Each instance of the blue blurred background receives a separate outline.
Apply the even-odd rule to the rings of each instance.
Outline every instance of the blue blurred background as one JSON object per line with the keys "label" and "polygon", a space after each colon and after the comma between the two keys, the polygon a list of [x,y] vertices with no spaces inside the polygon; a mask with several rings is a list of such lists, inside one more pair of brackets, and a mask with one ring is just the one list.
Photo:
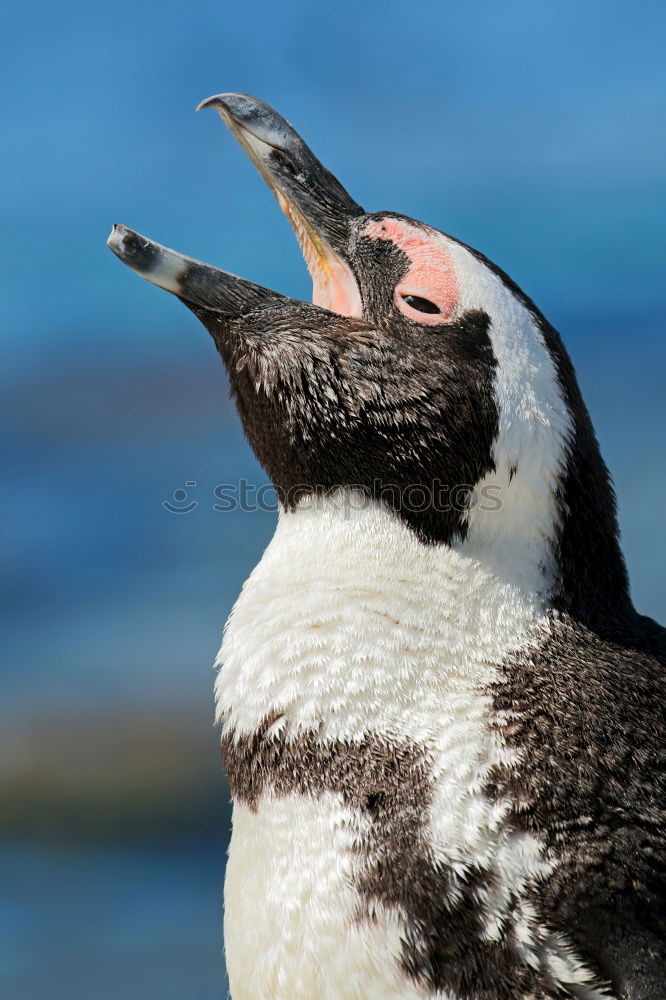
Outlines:
{"label": "blue blurred background", "polygon": [[[666,8],[659,2],[478,2],[288,3],[77,2],[12,4],[3,14],[3,112],[0,375],[3,403],[3,640],[0,739],[0,993],[3,998],[223,998],[226,994],[221,939],[221,895],[229,813],[212,720],[212,661],[234,596],[271,535],[275,514],[214,512],[215,484],[266,480],[244,441],[227,395],[225,375],[206,332],[178,302],[131,275],[104,247],[111,222],[123,222],[168,245],[299,297],[309,296],[309,281],[294,238],[262,181],[214,114],[194,115],[196,102],[220,90],[247,90],[283,111],[362,205],[420,217],[480,248],[515,277],[565,336],[617,487],[624,543],[638,609],[666,620],[663,566],[664,282],[666,65],[663,58]],[[173,514],[162,506],[183,488],[196,509]]]}

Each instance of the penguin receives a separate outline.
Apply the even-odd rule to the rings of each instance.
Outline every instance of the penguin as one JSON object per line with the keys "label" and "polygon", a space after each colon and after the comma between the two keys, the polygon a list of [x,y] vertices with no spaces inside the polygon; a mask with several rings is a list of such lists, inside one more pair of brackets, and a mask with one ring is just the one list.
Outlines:
{"label": "penguin", "polygon": [[665,898],[664,629],[634,610],[619,542],[614,492],[568,355],[556,330],[515,283],[480,252],[432,227],[395,212],[364,212],[278,112],[253,97],[233,93],[213,96],[199,106],[216,110],[272,190],[296,233],[312,278],[312,303],[302,302],[177,253],[123,226],[114,226],[108,246],[133,271],[181,299],[209,331],[226,367],[245,435],[278,492],[280,508],[275,534],[239,596],[225,629],[215,689],[224,763],[233,799],[233,826],[225,881],[224,938],[233,1000],[603,1000],[657,1000],[666,994]]}

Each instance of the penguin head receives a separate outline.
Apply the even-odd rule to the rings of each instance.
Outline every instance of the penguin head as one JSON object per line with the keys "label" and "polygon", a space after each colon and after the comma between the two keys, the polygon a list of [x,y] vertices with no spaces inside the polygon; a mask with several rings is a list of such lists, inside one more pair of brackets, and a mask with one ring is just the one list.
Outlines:
{"label": "penguin head", "polygon": [[613,494],[568,356],[556,332],[519,288],[482,254],[431,226],[392,212],[365,213],[281,116],[262,102],[243,94],[223,94],[205,100],[199,107],[216,109],[272,190],[295,231],[313,281],[312,303],[298,301],[167,249],[122,226],[115,226],[108,245],[131,269],[177,296],[199,317],[212,336],[228,370],[232,391],[250,444],[275,485],[284,509],[295,509],[304,499],[348,488],[397,514],[425,544],[459,547],[532,589],[536,575],[548,592],[572,599],[597,572],[614,575],[617,592],[627,587],[618,546]]}

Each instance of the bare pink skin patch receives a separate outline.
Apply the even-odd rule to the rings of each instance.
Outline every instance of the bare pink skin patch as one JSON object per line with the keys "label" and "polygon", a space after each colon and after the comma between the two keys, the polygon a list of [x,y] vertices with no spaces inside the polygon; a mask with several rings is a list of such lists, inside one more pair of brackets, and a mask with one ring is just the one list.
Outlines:
{"label": "bare pink skin patch", "polygon": [[[388,240],[396,245],[407,257],[410,263],[409,271],[394,289],[394,301],[397,308],[410,319],[424,325],[440,325],[453,319],[458,305],[458,286],[452,257],[437,237],[402,220],[387,218],[382,220],[372,220],[365,228],[364,235],[374,239]],[[433,303],[439,308],[439,313],[425,313],[410,306],[404,299],[408,296],[417,296]]]}
{"label": "bare pink skin patch", "polygon": [[362,312],[361,297],[356,280],[350,268],[324,241],[320,240],[285,196],[277,189],[276,194],[279,205],[289,220],[296,234],[313,282],[313,304],[340,314],[361,318]]}
{"label": "bare pink skin patch", "polygon": [[341,259],[331,256],[312,269],[313,287],[313,295],[312,300],[314,304],[340,314],[360,318],[362,314],[362,303],[356,280],[348,266]]}

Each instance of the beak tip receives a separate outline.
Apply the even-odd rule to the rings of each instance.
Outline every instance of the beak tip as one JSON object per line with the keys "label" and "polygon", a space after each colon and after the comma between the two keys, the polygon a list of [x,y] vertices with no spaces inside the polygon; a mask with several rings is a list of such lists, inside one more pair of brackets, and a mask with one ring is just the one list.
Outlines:
{"label": "beak tip", "polygon": [[214,95],[200,102],[195,109],[196,112],[207,109],[219,109],[224,106],[223,99],[224,95]]}
{"label": "beak tip", "polygon": [[112,229],[107,239],[106,244],[108,248],[115,252],[119,250],[123,241],[123,233],[124,227],[118,224],[113,224]]}

